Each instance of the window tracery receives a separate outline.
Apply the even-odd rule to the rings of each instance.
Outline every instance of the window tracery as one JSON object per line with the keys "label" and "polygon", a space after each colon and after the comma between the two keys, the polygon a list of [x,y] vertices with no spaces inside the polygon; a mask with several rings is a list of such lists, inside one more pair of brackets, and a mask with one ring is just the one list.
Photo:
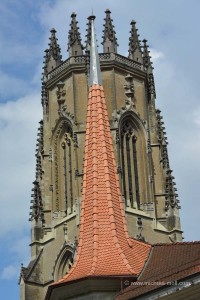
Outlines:
{"label": "window tracery", "polygon": [[63,278],[70,270],[73,264],[73,249],[71,246],[67,245],[65,246],[64,246],[57,258],[56,263],[55,261],[54,272],[54,280],[57,281]]}
{"label": "window tracery", "polygon": [[126,205],[132,207],[140,209],[140,201],[139,178],[138,168],[137,141],[137,130],[135,130],[135,126],[131,118],[126,118],[123,122],[121,128],[121,158],[122,180],[122,193],[125,199]]}
{"label": "window tracery", "polygon": [[72,158],[72,141],[69,135],[65,134],[61,145],[63,152],[62,162],[62,166],[63,172],[62,173],[63,181],[62,179],[63,185],[63,196],[65,205],[66,215],[68,212],[72,213],[73,211],[73,174],[72,163],[73,165]]}
{"label": "window tracery", "polygon": [[53,199],[53,208],[55,212],[60,212],[62,216],[67,215],[73,212],[73,207],[74,187],[75,169],[74,165],[75,163],[74,159],[75,159],[73,150],[75,146],[72,129],[68,121],[64,120],[57,128],[55,135],[54,150],[54,157],[53,182],[55,188],[53,190],[54,195]]}

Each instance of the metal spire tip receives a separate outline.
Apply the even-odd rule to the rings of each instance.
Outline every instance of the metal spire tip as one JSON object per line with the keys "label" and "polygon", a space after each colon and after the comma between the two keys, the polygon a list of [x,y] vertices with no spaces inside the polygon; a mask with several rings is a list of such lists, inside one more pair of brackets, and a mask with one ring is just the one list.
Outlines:
{"label": "metal spire tip", "polygon": [[92,86],[93,84],[97,84],[101,85],[102,83],[102,82],[99,57],[97,47],[96,37],[94,25],[94,20],[95,18],[96,17],[92,16],[91,21],[91,40],[90,59],[90,71],[89,82],[89,86]]}

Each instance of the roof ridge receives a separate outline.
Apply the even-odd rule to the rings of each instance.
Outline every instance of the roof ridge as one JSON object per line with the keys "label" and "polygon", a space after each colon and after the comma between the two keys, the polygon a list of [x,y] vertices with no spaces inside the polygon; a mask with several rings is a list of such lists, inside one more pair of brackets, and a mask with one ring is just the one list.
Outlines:
{"label": "roof ridge", "polygon": [[200,241],[193,241],[189,242],[182,242],[168,243],[156,243],[152,244],[153,248],[155,246],[167,246],[182,245],[187,245],[200,244]]}
{"label": "roof ridge", "polygon": [[144,240],[139,240],[133,237],[129,237],[129,238],[131,241],[132,243],[133,241],[139,244],[151,246],[153,245],[148,242]]}
{"label": "roof ridge", "polygon": [[[116,241],[116,246],[124,263],[131,272],[134,273],[134,272],[128,261],[125,256],[119,242],[118,235],[117,237],[116,223],[114,210],[112,198],[110,196],[108,200],[110,219],[110,225],[112,232],[113,239]],[[105,169],[107,168],[108,170],[107,177],[107,189],[111,189],[111,178],[108,165],[108,153],[106,147],[103,149],[103,153],[106,163],[107,161],[107,163],[106,167],[104,164]],[[101,105],[102,114],[102,118],[98,119],[102,121],[101,124],[99,121],[99,125],[101,126],[105,120],[103,120],[103,107],[102,107],[105,103],[105,99],[104,95],[103,88],[102,86],[99,86],[99,91],[100,91],[99,95],[97,92],[97,96],[100,96],[101,93],[101,99],[104,100],[103,102],[99,101],[99,104],[103,104]],[[123,215],[122,204],[121,202],[120,209],[122,214],[123,226],[128,245],[131,246],[129,242],[129,238],[124,213]],[[105,145],[107,145],[105,137],[106,129],[103,125],[101,130],[105,132],[102,136],[102,142],[105,142]],[[112,153],[111,151],[114,168],[115,167],[116,168],[115,160],[113,151]],[[117,186],[118,190],[119,190],[118,178],[116,174],[115,174]],[[105,116],[107,117],[107,122],[109,122],[108,117],[109,116]]]}

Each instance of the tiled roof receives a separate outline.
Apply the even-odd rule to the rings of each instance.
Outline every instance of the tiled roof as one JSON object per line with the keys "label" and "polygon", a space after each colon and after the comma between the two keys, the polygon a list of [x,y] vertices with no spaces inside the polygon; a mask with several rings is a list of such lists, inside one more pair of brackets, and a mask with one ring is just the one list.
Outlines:
{"label": "tiled roof", "polygon": [[[184,243],[166,244],[157,244],[153,245],[148,261],[138,280],[137,285],[130,286],[120,293],[115,299],[118,300],[136,299],[138,297],[147,293],[163,287],[165,284],[160,285],[155,283],[164,283],[182,280],[187,277],[195,274],[200,272],[200,242],[182,242]],[[147,284],[153,282],[156,284],[149,285]],[[145,285],[140,285],[140,283],[143,284]]]}
{"label": "tiled roof", "polygon": [[76,260],[70,271],[59,283],[66,282],[90,276],[135,276],[139,274],[148,256],[151,246],[136,240],[129,238],[120,191],[118,176],[116,170],[116,166],[109,122],[103,87],[100,85],[94,84],[90,89],[89,94],[86,131],[86,136],[85,155],[83,185],[81,215],[79,240]]}

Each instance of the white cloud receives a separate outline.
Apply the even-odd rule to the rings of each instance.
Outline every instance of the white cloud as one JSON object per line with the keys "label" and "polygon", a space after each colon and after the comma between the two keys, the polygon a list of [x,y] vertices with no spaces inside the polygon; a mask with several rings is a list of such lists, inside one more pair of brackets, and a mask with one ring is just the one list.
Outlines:
{"label": "white cloud", "polygon": [[15,101],[11,101],[0,104],[0,164],[3,171],[0,175],[1,187],[1,192],[0,205],[1,203],[0,219],[1,237],[9,232],[18,232],[22,230],[28,218],[28,213],[30,201],[31,189],[31,181],[34,177],[35,157],[34,157],[36,137],[36,129],[41,118],[40,93],[33,93]]}
{"label": "white cloud", "polygon": [[149,48],[150,54],[151,57],[153,62],[157,60],[157,59],[164,58],[164,53],[160,51],[156,51],[158,50],[151,48],[153,49]]}
{"label": "white cloud", "polygon": [[6,266],[3,270],[0,277],[2,278],[0,279],[6,280],[10,280],[18,276],[19,272],[18,268],[14,265],[8,265],[10,266]]}
{"label": "white cloud", "polygon": [[29,235],[17,234],[18,235],[11,234],[11,235],[4,238],[4,246],[6,246],[7,250],[7,255],[9,258],[9,262],[7,266],[5,261],[5,264],[2,268],[2,270],[0,274],[0,278],[3,280],[12,280],[13,278],[17,279],[19,276],[20,268],[20,264],[23,263],[23,265],[27,266],[30,260],[30,251],[29,247],[30,239]]}

